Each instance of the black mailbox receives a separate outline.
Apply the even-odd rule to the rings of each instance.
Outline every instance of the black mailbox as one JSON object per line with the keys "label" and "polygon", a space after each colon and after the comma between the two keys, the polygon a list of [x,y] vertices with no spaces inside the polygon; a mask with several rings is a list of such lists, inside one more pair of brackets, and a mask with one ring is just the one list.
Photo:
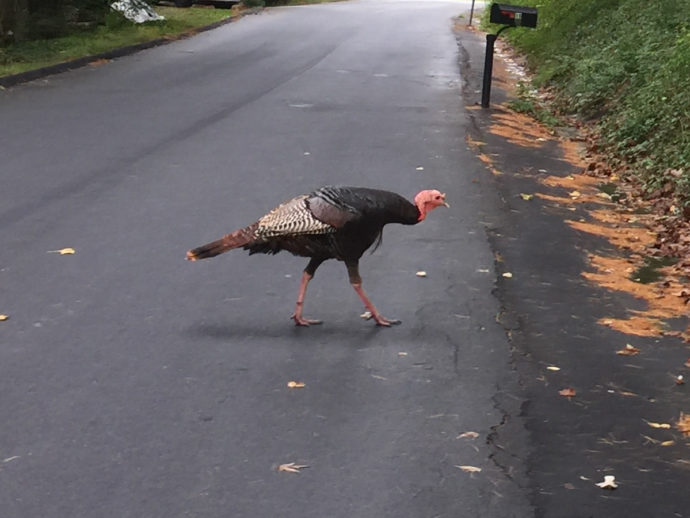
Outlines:
{"label": "black mailbox", "polygon": [[518,6],[506,4],[493,3],[491,7],[490,16],[490,22],[515,27],[521,26],[535,28],[537,24],[537,9],[532,7]]}

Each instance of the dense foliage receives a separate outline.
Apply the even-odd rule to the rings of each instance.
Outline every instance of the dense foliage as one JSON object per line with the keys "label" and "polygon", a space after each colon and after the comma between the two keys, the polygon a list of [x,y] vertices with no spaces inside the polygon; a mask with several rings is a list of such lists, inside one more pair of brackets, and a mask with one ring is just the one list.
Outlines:
{"label": "dense foliage", "polygon": [[86,26],[103,23],[109,10],[109,2],[105,0],[0,0],[0,40],[7,42],[58,37],[75,30],[75,27]]}
{"label": "dense foliage", "polygon": [[690,87],[690,5],[687,0],[659,0],[653,3],[646,0],[521,0],[521,4],[531,5],[539,8],[539,21],[537,30],[523,29],[507,31],[506,35],[520,50],[526,53],[535,72],[536,85],[552,87],[556,95],[556,108],[565,113],[575,114],[597,122],[603,141],[614,154],[627,162],[645,181],[650,188],[657,188],[670,182],[686,204],[690,204]]}

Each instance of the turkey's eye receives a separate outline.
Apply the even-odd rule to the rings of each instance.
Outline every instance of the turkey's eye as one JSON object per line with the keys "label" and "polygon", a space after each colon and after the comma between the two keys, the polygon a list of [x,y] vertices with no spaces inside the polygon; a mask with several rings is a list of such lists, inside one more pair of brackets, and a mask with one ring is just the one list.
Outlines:
{"label": "turkey's eye", "polygon": [[439,196],[438,194],[435,198],[436,200],[440,200],[441,198],[440,194]]}

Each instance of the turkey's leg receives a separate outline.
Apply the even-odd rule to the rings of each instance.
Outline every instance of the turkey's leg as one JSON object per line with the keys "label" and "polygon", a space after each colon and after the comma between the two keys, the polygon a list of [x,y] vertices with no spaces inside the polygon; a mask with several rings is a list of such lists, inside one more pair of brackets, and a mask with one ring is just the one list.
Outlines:
{"label": "turkey's leg", "polygon": [[367,310],[371,313],[372,317],[379,326],[384,326],[388,327],[394,324],[401,324],[400,320],[387,319],[381,315],[363,290],[362,285],[362,280],[358,270],[358,263],[346,263],[350,282],[352,286],[364,304]]}
{"label": "turkey's leg", "polygon": [[304,271],[301,279],[295,310],[291,318],[295,321],[296,325],[301,326],[317,325],[323,322],[319,320],[311,320],[303,318],[302,313],[308,283],[313,277],[316,270],[323,260],[311,259]]}

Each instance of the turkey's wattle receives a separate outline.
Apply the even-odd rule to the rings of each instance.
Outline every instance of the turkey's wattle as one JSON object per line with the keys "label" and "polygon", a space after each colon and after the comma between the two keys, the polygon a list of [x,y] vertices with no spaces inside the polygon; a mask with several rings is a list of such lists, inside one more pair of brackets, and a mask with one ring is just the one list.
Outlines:
{"label": "turkey's wattle", "polygon": [[336,259],[345,262],[351,284],[378,325],[389,326],[400,321],[386,319],[378,311],[362,289],[362,281],[358,269],[358,263],[363,253],[375,243],[380,243],[383,227],[389,223],[412,225],[424,220],[429,211],[441,206],[448,206],[444,194],[436,190],[423,190],[416,195],[413,203],[394,192],[358,187],[325,186],[309,194],[298,196],[280,205],[254,223],[224,236],[220,239],[201,246],[187,252],[187,259],[193,261],[216,256],[229,250],[240,247],[252,253],[275,254],[284,250],[310,259],[301,279],[295,311],[292,317],[297,325],[305,326],[322,322],[304,318],[302,312],[307,286],[318,268],[325,260]]}

